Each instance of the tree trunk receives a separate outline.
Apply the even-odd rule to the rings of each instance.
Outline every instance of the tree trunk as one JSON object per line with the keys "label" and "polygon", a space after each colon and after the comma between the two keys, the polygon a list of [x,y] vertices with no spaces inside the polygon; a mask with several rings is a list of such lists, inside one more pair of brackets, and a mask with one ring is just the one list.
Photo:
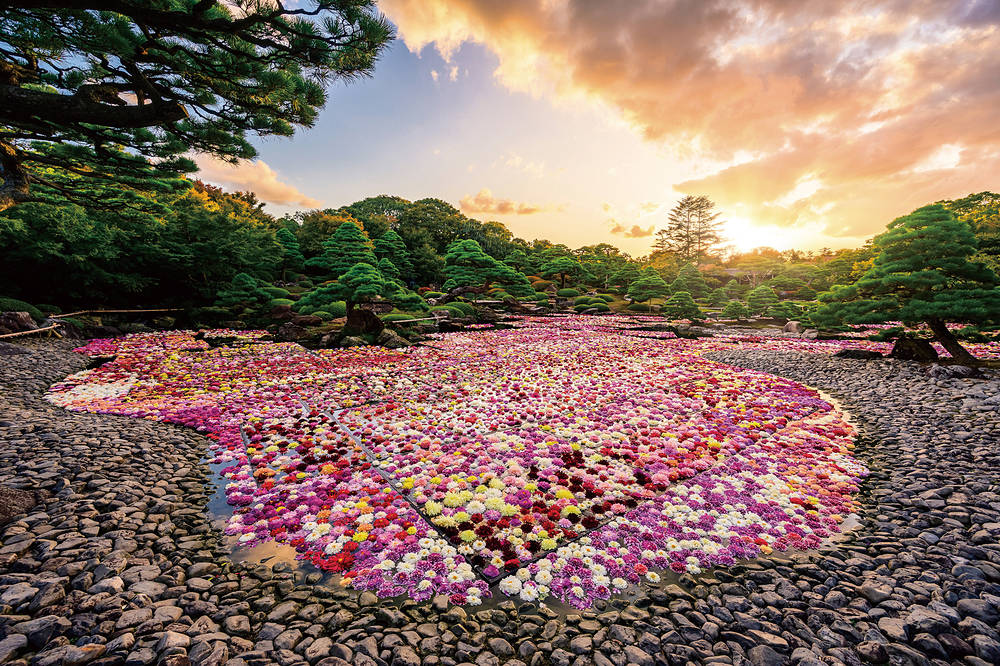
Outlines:
{"label": "tree trunk", "polygon": [[937,318],[931,318],[927,322],[937,341],[947,350],[954,360],[964,365],[978,365],[979,361],[966,350],[951,332],[943,321]]}

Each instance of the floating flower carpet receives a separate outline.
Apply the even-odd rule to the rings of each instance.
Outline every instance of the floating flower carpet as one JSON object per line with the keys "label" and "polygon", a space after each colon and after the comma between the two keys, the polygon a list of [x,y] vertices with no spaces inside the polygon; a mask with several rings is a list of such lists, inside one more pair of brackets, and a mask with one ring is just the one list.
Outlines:
{"label": "floating flower carpet", "polygon": [[[212,457],[225,465],[227,501],[235,508],[225,531],[247,547],[270,540],[291,545],[302,559],[341,576],[345,584],[386,597],[405,595],[419,601],[444,593],[456,604],[478,604],[494,590],[531,602],[551,596],[581,608],[646,581],[657,582],[662,572],[692,573],[791,548],[812,548],[835,532],[855,507],[853,496],[867,470],[851,456],[853,430],[839,411],[812,389],[778,377],[708,361],[703,352],[736,345],[780,348],[780,341],[684,340],[621,328],[618,318],[526,318],[517,329],[437,335],[428,345],[397,352],[371,347],[311,352],[295,344],[268,342],[261,333],[214,331],[198,340],[191,332],[149,333],[91,342],[77,351],[114,360],[53,385],[47,399],[67,409],[151,419],[194,427],[212,440]],[[227,346],[211,345],[212,338],[229,338]]]}

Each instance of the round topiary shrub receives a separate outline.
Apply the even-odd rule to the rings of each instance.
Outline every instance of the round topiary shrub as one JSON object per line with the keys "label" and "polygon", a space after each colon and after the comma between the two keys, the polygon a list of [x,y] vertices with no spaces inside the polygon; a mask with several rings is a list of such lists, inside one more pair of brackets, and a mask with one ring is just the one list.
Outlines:
{"label": "round topiary shrub", "polygon": [[531,286],[537,291],[543,291],[553,286],[553,282],[546,280],[536,280],[531,283]]}
{"label": "round topiary shrub", "polygon": [[549,294],[545,292],[536,292],[534,298],[535,301],[549,301]]}
{"label": "round topiary shrub", "polygon": [[400,313],[392,313],[381,316],[382,322],[393,322],[414,320],[416,318],[411,315]]}
{"label": "round topiary shrub", "polygon": [[574,298],[580,296],[580,292],[578,290],[571,288],[567,288],[563,289],[559,289],[557,292],[557,296],[564,298]]}
{"label": "round topiary shrub", "polygon": [[426,299],[438,298],[444,295],[444,293],[439,291],[433,291],[429,290],[425,291],[420,294]]}
{"label": "round topiary shrub", "polygon": [[601,301],[595,301],[589,306],[595,309],[599,312],[609,312],[611,309],[607,304]]}
{"label": "round topiary shrub", "polygon": [[461,318],[465,317],[465,313],[461,310],[453,306],[453,304],[449,304],[447,305],[443,305],[431,307],[430,310],[431,312],[438,311],[444,311],[448,312],[450,317],[457,318]]}
{"label": "round topiary shrub", "polygon": [[455,301],[448,304],[447,305],[452,307],[462,312],[464,316],[472,316],[475,312],[475,308],[470,304],[465,302],[459,301]]}
{"label": "round topiary shrub", "polygon": [[346,316],[347,312],[346,301],[334,301],[324,308],[324,310],[330,313],[334,319]]}
{"label": "round topiary shrub", "polygon": [[314,316],[318,317],[324,321],[328,321],[334,318],[330,312],[323,310],[317,310],[311,313]]}
{"label": "round topiary shrub", "polygon": [[646,304],[642,303],[632,303],[627,306],[628,311],[641,312],[650,312],[650,306]]}
{"label": "round topiary shrub", "polygon": [[612,303],[614,300],[614,296],[609,294],[599,294],[595,297],[600,299],[606,303]]}
{"label": "round topiary shrub", "polygon": [[269,285],[263,287],[263,290],[274,298],[287,298],[290,292],[286,289],[279,287]]}
{"label": "round topiary shrub", "polygon": [[592,302],[594,300],[588,296],[579,296],[574,301],[574,306],[584,305]]}
{"label": "round topiary shrub", "polygon": [[26,312],[36,321],[41,321],[45,318],[42,312],[34,306],[24,301],[12,298],[0,297],[0,312]]}
{"label": "round topiary shrub", "polygon": [[284,305],[291,306],[296,302],[292,300],[287,298],[274,298],[269,301],[269,305],[273,308],[273,307],[284,306]]}

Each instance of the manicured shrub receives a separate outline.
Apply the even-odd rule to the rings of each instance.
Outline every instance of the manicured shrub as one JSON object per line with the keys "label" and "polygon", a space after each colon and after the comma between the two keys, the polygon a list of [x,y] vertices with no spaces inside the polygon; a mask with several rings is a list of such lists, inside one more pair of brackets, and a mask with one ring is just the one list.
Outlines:
{"label": "manicured shrub", "polygon": [[58,314],[62,313],[62,309],[57,306],[53,305],[45,304],[37,304],[37,309],[46,314]]}
{"label": "manicured shrub", "polygon": [[593,299],[588,296],[579,296],[574,301],[574,306],[582,305],[591,303]]}
{"label": "manicured shrub", "polygon": [[289,296],[290,292],[286,289],[279,287],[268,285],[263,287],[264,290],[272,296],[272,298],[286,298]]}
{"label": "manicured shrub", "polygon": [[611,303],[615,300],[613,295],[609,294],[597,294],[596,298],[602,299],[605,303]]}
{"label": "manicured shrub", "polygon": [[416,318],[411,315],[400,313],[390,313],[382,316],[381,318],[383,322],[393,322],[414,320]]}
{"label": "manicured shrub", "polygon": [[318,310],[311,313],[314,316],[318,317],[324,321],[328,321],[334,318],[330,312],[323,310]]}
{"label": "manicured shrub", "polygon": [[701,317],[702,314],[699,308],[692,298],[690,293],[686,291],[678,291],[671,296],[666,302],[661,309],[664,314],[672,318],[696,319]]}
{"label": "manicured shrub", "polygon": [[642,303],[632,303],[627,306],[628,310],[636,312],[648,312],[652,309],[649,305]]}
{"label": "manicured shrub", "polygon": [[438,298],[444,295],[444,292],[428,290],[421,293],[422,296],[426,299]]}
{"label": "manicured shrub", "polygon": [[608,305],[599,299],[595,299],[594,302],[575,305],[573,309],[578,313],[588,310],[595,310],[599,312],[607,312],[611,310]]}
{"label": "manicured shrub", "polygon": [[331,314],[333,318],[338,318],[346,316],[347,310],[346,310],[346,301],[334,301],[323,309]]}
{"label": "manicured shrub", "polygon": [[18,299],[10,298],[0,297],[0,312],[26,312],[36,321],[41,321],[45,318],[42,312],[34,306],[24,301]]}
{"label": "manicured shrub", "polygon": [[287,305],[290,306],[296,302],[287,298],[274,298],[269,301],[269,305],[273,308],[274,307]]}
{"label": "manicured shrub", "polygon": [[451,317],[456,318],[461,318],[465,317],[465,313],[461,310],[455,307],[451,303],[446,305],[434,306],[430,308],[430,312],[439,311],[447,311]]}
{"label": "manicured shrub", "polygon": [[543,291],[548,289],[553,286],[554,282],[547,280],[536,280],[531,283],[531,286],[537,291]]}
{"label": "manicured shrub", "polygon": [[448,304],[450,306],[462,312],[464,316],[471,316],[475,314],[475,309],[473,305],[469,303],[460,301],[455,301]]}
{"label": "manicured shrub", "polygon": [[549,298],[549,294],[546,292],[536,292],[533,298],[536,301],[547,301]]}
{"label": "manicured shrub", "polygon": [[566,288],[564,289],[560,289],[556,292],[558,296],[564,298],[574,298],[580,296],[580,292],[576,289],[570,288]]}
{"label": "manicured shrub", "polygon": [[730,300],[724,307],[721,313],[721,317],[728,319],[743,319],[749,316],[749,310],[744,304],[736,300]]}

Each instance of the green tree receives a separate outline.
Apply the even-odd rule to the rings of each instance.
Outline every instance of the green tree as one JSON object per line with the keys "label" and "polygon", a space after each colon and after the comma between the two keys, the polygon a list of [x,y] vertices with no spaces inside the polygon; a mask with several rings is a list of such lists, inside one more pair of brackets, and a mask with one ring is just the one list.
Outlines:
{"label": "green tree", "polygon": [[529,264],[529,258],[525,251],[520,248],[516,248],[503,259],[504,263],[510,266],[517,271],[523,273],[525,272]]}
{"label": "green tree", "polygon": [[695,297],[699,297],[708,292],[709,288],[703,276],[693,264],[687,264],[680,269],[677,279],[681,281],[684,286],[683,290]]}
{"label": "green tree", "polygon": [[735,300],[731,300],[726,304],[721,313],[721,317],[728,319],[735,319],[739,320],[748,317],[750,313],[746,306],[742,302]]}
{"label": "green tree", "polygon": [[708,297],[708,301],[711,306],[718,307],[723,305],[728,302],[728,297],[726,291],[720,287],[709,293]]}
{"label": "green tree", "polygon": [[640,302],[645,302],[658,297],[666,298],[670,292],[669,286],[658,273],[653,270],[643,272],[640,276],[629,288],[627,294],[633,301]]}
{"label": "green tree", "polygon": [[730,279],[724,287],[726,295],[731,299],[735,300],[742,296],[746,292],[746,287],[742,285],[735,279]]}
{"label": "green tree", "polygon": [[383,258],[378,261],[377,268],[384,278],[398,283],[400,278],[400,273],[393,262],[387,258]]}
{"label": "green tree", "polygon": [[447,279],[443,286],[445,291],[464,286],[473,287],[486,287],[495,282],[502,284],[512,296],[523,297],[533,295],[534,291],[524,275],[485,253],[477,241],[470,239],[465,239],[451,243],[445,256],[444,274]]}
{"label": "green tree", "polygon": [[326,209],[328,210],[314,210],[296,213],[294,219],[298,223],[295,234],[304,255],[309,258],[321,255],[324,249],[322,244],[331,237],[341,225],[347,222],[351,222],[361,230],[365,230],[364,225],[357,219],[345,212]]}
{"label": "green tree", "polygon": [[[0,211],[27,200],[60,196],[98,207],[123,202],[125,192],[165,186],[165,182],[195,168],[193,162],[183,156],[193,150],[231,160],[253,158],[257,154],[247,135],[290,136],[296,126],[311,126],[326,100],[323,82],[353,79],[371,73],[378,56],[394,36],[390,25],[369,0],[313,0],[287,8],[280,2],[224,2],[220,0],[135,0],[60,2],[13,0],[0,8],[0,178]],[[101,183],[117,182],[114,199],[100,198]]]}
{"label": "green tree", "polygon": [[875,254],[871,267],[852,285],[839,285],[820,295],[822,306],[812,314],[813,320],[822,325],[839,322],[858,323],[881,323],[889,321],[901,321],[908,324],[923,322],[954,359],[964,363],[976,361],[947,328],[948,322],[987,323],[1000,321],[1000,278],[982,263],[969,261],[977,250],[976,239],[967,222],[958,219],[941,204],[921,207],[909,215],[895,219],[873,242]]}
{"label": "green tree", "polygon": [[673,318],[698,319],[703,317],[703,314],[692,298],[691,294],[685,291],[679,291],[672,294],[662,307],[661,312],[667,316]]}
{"label": "green tree", "polygon": [[324,249],[322,254],[307,261],[305,266],[319,271],[327,275],[340,275],[345,273],[357,264],[366,264],[374,266],[378,263],[372,250],[372,243],[361,229],[354,222],[345,222],[339,226],[330,238],[323,242]]}
{"label": "green tree", "polygon": [[638,267],[632,263],[627,263],[611,274],[609,278],[612,283],[620,285],[627,290],[633,281],[639,278],[640,275]]}
{"label": "green tree", "polygon": [[388,259],[398,270],[400,276],[407,278],[412,275],[413,268],[409,252],[401,236],[394,231],[389,230],[374,240],[373,247],[375,256],[380,259]]}
{"label": "green tree", "polygon": [[939,202],[960,220],[967,222],[977,238],[978,252],[971,259],[984,263],[995,273],[1000,274],[1000,194],[987,191],[969,195],[959,200]]}
{"label": "green tree", "polygon": [[270,294],[264,290],[257,279],[245,273],[238,273],[227,288],[218,291],[216,305],[230,309],[237,315],[257,311],[270,301]]}
{"label": "green tree", "polygon": [[546,278],[551,277],[559,278],[560,288],[565,288],[567,279],[582,279],[587,273],[583,266],[577,261],[571,257],[567,256],[559,256],[545,263],[541,268],[541,276]]}
{"label": "green tree", "polygon": [[282,249],[281,271],[283,280],[288,270],[301,270],[304,264],[305,259],[302,253],[298,242],[293,233],[286,228],[281,228],[276,232],[275,236]]}
{"label": "green tree", "polygon": [[669,213],[667,226],[657,232],[654,249],[659,252],[675,253],[685,261],[699,261],[706,257],[721,241],[719,233],[722,223],[719,219],[720,213],[715,210],[715,204],[708,197],[688,195],[680,200]]}
{"label": "green tree", "polygon": [[747,303],[750,313],[756,315],[765,313],[769,308],[778,302],[778,298],[772,289],[766,285],[760,285],[748,293],[747,298]]}

